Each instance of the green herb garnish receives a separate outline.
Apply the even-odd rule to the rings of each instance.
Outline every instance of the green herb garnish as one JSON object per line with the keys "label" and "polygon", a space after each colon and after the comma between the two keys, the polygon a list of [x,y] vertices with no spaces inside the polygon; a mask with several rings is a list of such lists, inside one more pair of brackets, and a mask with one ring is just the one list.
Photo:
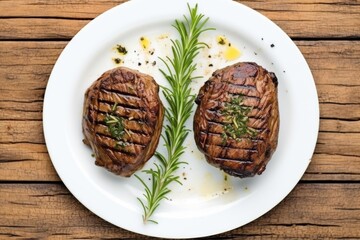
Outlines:
{"label": "green herb garnish", "polygon": [[143,208],[143,219],[144,223],[149,222],[158,223],[151,219],[151,216],[160,204],[161,200],[166,199],[167,194],[172,191],[169,188],[169,184],[177,181],[180,185],[179,177],[175,173],[181,164],[187,164],[179,159],[186,148],[183,144],[190,130],[185,127],[185,123],[191,114],[195,96],[191,94],[190,84],[196,77],[192,77],[192,73],[196,70],[197,65],[193,62],[195,57],[199,54],[199,50],[208,45],[198,41],[200,34],[208,30],[213,30],[209,28],[204,28],[208,18],[204,19],[204,15],[198,13],[198,6],[191,8],[188,3],[190,18],[184,16],[184,21],[175,20],[175,24],[173,25],[180,35],[180,39],[172,40],[172,48],[173,58],[166,57],[167,61],[161,58],[166,67],[166,71],[160,70],[170,85],[170,88],[162,87],[164,95],[170,107],[165,110],[165,116],[169,123],[165,127],[165,132],[162,136],[167,150],[167,155],[165,156],[158,152],[154,153],[160,163],[155,163],[155,168],[143,171],[152,177],[151,186],[148,186],[139,176],[135,175],[145,187],[144,200],[138,198]]}
{"label": "green herb garnish", "polygon": [[254,129],[248,126],[249,119],[248,115],[253,108],[243,104],[243,96],[239,96],[232,99],[230,103],[229,102],[225,103],[225,107],[221,111],[225,118],[226,123],[224,126],[225,133],[221,134],[223,139],[225,142],[228,136],[240,142],[240,137],[247,135],[253,137],[256,135],[257,131]]}
{"label": "green herb garnish", "polygon": [[226,38],[220,37],[219,36],[218,43],[221,45],[225,45],[226,44],[225,39]]}
{"label": "green herb garnish", "polygon": [[106,114],[106,116],[104,120],[105,123],[108,128],[108,130],[112,137],[119,141],[120,141],[125,132],[125,129],[123,123],[123,119],[120,117],[115,115],[115,111],[117,106],[117,103],[116,103],[112,106],[111,111],[111,112]]}
{"label": "green herb garnish", "polygon": [[119,54],[124,55],[126,55],[128,52],[126,48],[121,45],[117,44],[119,45],[116,45],[116,48]]}

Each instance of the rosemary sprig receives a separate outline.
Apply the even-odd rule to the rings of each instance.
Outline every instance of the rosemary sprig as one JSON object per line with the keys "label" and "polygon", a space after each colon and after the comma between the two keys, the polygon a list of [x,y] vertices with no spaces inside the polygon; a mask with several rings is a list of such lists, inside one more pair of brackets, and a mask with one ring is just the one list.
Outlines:
{"label": "rosemary sprig", "polygon": [[232,98],[230,102],[225,103],[225,107],[221,112],[224,116],[227,122],[224,126],[225,133],[222,134],[223,141],[226,141],[227,137],[230,137],[238,141],[239,141],[241,136],[247,135],[253,137],[257,134],[256,130],[248,126],[249,119],[248,115],[253,108],[243,104],[243,96],[237,96],[239,97]]}
{"label": "rosemary sprig", "polygon": [[179,33],[181,39],[172,40],[172,50],[173,58],[167,57],[168,62],[160,58],[166,67],[166,71],[159,69],[171,86],[170,88],[162,87],[165,98],[169,104],[169,108],[165,110],[165,116],[169,123],[164,127],[165,131],[162,136],[167,152],[167,157],[157,151],[155,155],[160,162],[154,164],[155,168],[142,171],[150,175],[152,179],[151,186],[148,186],[139,176],[135,175],[140,181],[145,189],[144,200],[138,198],[143,208],[143,222],[158,223],[150,218],[160,204],[161,200],[166,199],[167,194],[171,192],[168,185],[173,182],[181,183],[175,172],[181,164],[186,164],[186,162],[180,160],[181,155],[183,154],[186,148],[183,144],[190,130],[185,127],[185,123],[191,114],[195,96],[191,94],[190,84],[194,79],[200,77],[193,77],[192,74],[196,69],[196,65],[193,61],[203,47],[208,46],[204,43],[197,40],[204,31],[213,30],[212,28],[205,28],[205,25],[208,20],[203,14],[198,13],[198,5],[192,8],[188,5],[190,18],[185,16],[183,21],[176,20],[173,26]]}

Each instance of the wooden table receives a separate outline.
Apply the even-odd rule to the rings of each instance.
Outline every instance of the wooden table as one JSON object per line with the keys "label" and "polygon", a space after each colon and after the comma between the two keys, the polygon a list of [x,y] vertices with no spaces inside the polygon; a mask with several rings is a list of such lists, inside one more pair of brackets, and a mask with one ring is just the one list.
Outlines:
{"label": "wooden table", "polygon": [[[85,24],[104,11],[125,1],[121,0],[95,0],[91,1],[79,0],[0,0],[0,182],[0,239],[14,238],[71,238],[88,239],[103,238],[112,239],[118,238],[137,239],[141,236],[111,225],[90,212],[73,197],[61,182],[51,163],[44,140],[42,126],[42,112],[44,92],[49,75],[58,56],[68,42]],[[308,170],[292,193],[280,204],[268,213],[248,225],[214,237],[212,239],[227,239],[240,238],[258,239],[277,238],[281,239],[360,238],[360,0],[311,0],[259,1],[246,0],[241,2],[259,11],[271,19],[287,32],[301,50],[309,64],[315,79],[319,96],[321,116],[320,132],[315,152]]]}

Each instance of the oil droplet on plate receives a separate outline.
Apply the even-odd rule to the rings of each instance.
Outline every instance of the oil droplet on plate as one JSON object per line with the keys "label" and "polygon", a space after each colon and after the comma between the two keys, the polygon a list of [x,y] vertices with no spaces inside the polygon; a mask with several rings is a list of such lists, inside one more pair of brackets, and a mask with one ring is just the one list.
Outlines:
{"label": "oil droplet on plate", "polygon": [[235,60],[235,59],[239,58],[241,54],[240,50],[233,46],[229,46],[229,48],[228,46],[224,53],[224,58],[229,61]]}
{"label": "oil droplet on plate", "polygon": [[145,38],[144,36],[140,38],[140,43],[143,49],[145,49],[149,48],[150,44],[150,40],[146,37]]}
{"label": "oil droplet on plate", "polygon": [[200,190],[201,191],[201,195],[207,198],[211,198],[223,195],[230,192],[230,190],[234,188],[233,187],[227,176],[228,175],[220,175],[220,174],[215,176],[208,172],[204,174],[203,179]]}
{"label": "oil droplet on plate", "polygon": [[163,39],[169,38],[169,34],[165,33],[160,35],[159,34],[158,39],[162,40]]}
{"label": "oil droplet on plate", "polygon": [[224,46],[221,48],[225,48],[222,52],[223,52],[223,56],[225,60],[230,61],[234,60],[240,57],[241,53],[239,49],[234,46],[225,36],[221,35],[220,35],[216,37],[216,40],[218,44]]}

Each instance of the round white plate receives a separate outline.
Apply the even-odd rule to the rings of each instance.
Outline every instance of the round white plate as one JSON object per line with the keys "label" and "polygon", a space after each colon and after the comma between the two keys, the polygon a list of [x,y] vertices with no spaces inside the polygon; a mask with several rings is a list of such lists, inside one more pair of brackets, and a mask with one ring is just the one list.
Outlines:
{"label": "round white plate", "polygon": [[[57,172],[68,189],[81,203],[94,213],[112,224],[137,233],[152,236],[172,238],[189,238],[207,236],[234,229],[250,222],[267,212],[279,203],[294,187],[301,178],[309,163],[316,143],[319,123],[318,99],[313,78],[306,62],[299,50],[287,35],[271,21],[250,8],[229,0],[216,1],[200,0],[132,0],[107,11],[86,25],[69,43],[60,56],[51,74],[46,90],[43,114],[45,138],[50,156]],[[187,137],[187,150],[183,157],[190,164],[180,168],[178,172],[184,185],[173,184],[169,200],[164,200],[153,217],[159,224],[142,224],[142,209],[136,198],[142,196],[143,188],[135,177],[127,178],[118,177],[95,165],[89,148],[82,143],[83,138],[81,124],[84,92],[103,72],[114,67],[113,58],[118,56],[113,47],[117,44],[123,44],[130,51],[124,58],[124,65],[152,75],[160,85],[167,85],[157,67],[163,67],[157,57],[164,57],[170,53],[170,38],[178,37],[171,26],[175,19],[183,20],[183,14],[188,15],[187,2],[192,6],[198,3],[200,12],[210,18],[208,26],[215,27],[216,31],[206,32],[201,39],[211,45],[211,49],[204,49],[196,60],[199,67],[197,74],[205,77],[192,84],[194,94],[215,69],[232,64],[218,56],[222,50],[216,42],[216,36],[223,35],[242,51],[242,56],[235,61],[254,61],[271,71],[275,72],[279,80],[280,130],[278,147],[266,170],[262,175],[247,179],[225,178],[222,172],[206,163],[203,156],[197,149],[191,134]],[[149,38],[155,51],[153,55],[146,54],[141,48],[138,41],[141,36]],[[144,168],[150,168],[153,164],[153,157]],[[146,59],[150,62],[157,61],[157,65],[145,64]],[[188,119],[188,128],[192,129],[192,119]],[[159,143],[158,151],[163,151],[163,142]],[[139,173],[147,182],[147,176]]]}

